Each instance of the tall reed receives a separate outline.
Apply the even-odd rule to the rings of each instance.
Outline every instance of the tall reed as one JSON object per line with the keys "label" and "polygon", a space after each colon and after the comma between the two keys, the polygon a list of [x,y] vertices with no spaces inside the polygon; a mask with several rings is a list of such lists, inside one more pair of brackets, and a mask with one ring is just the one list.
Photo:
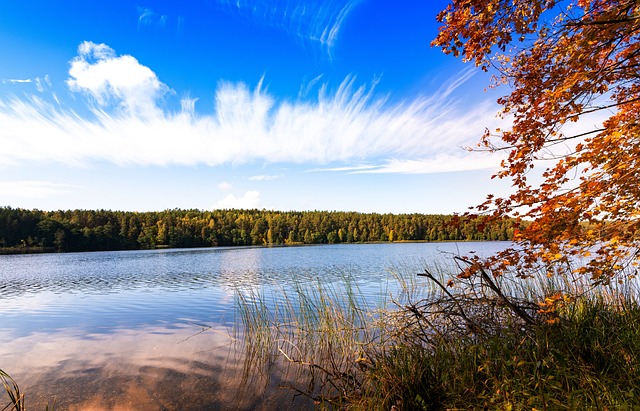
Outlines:
{"label": "tall reed", "polygon": [[[268,374],[275,369],[290,374],[290,387],[298,394],[306,395],[325,408],[387,410],[502,409],[506,410],[559,409],[639,409],[640,399],[640,307],[637,281],[628,280],[594,288],[585,280],[564,274],[552,278],[542,275],[525,280],[503,277],[473,278],[447,286],[452,276],[436,270],[425,270],[422,275],[427,282],[423,286],[405,273],[396,277],[399,287],[395,296],[373,308],[352,281],[326,286],[319,282],[296,285],[292,288],[279,290],[277,298],[258,293],[238,292],[238,306],[246,332],[247,369]],[[552,310],[544,310],[545,296],[560,295],[564,297]]]}
{"label": "tall reed", "polygon": [[21,391],[16,381],[8,374],[4,371],[0,369],[0,380],[8,396],[10,401],[2,410],[12,410],[21,411],[25,410],[24,403],[24,395]]}
{"label": "tall reed", "polygon": [[[9,398],[9,403],[2,408],[1,411],[26,411],[27,409],[25,405],[25,396],[18,384],[10,375],[1,369],[0,370],[0,379],[7,395]],[[54,411],[54,405],[51,405],[51,409],[47,404],[45,411]]]}

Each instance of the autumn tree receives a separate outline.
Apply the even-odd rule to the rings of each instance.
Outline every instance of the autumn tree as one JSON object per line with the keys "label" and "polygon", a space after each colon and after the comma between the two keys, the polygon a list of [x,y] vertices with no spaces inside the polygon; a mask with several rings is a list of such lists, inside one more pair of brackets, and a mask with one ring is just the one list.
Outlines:
{"label": "autumn tree", "polygon": [[580,266],[572,266],[570,270],[590,276],[595,283],[606,283],[624,268],[634,268],[639,257],[640,225],[640,49],[638,42],[640,31],[640,2],[636,0],[454,0],[436,18],[442,25],[432,44],[495,75],[493,85],[507,87],[510,93],[498,100],[506,127],[502,130],[487,130],[479,145],[481,149],[506,152],[505,159],[495,177],[513,181],[512,194],[502,198],[489,197],[478,209],[495,217],[513,216],[531,223],[515,234],[516,246],[485,262],[485,266],[499,271],[515,267],[519,275],[526,277],[542,267],[551,275],[584,257]]}

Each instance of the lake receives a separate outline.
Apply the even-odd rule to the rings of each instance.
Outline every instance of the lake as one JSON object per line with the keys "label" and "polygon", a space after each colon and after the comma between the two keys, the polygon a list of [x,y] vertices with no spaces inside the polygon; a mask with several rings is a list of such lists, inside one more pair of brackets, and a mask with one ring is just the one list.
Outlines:
{"label": "lake", "polygon": [[11,374],[26,393],[26,406],[32,410],[43,410],[48,401],[56,400],[56,410],[158,410],[305,409],[312,407],[306,400],[278,387],[279,381],[274,378],[267,384],[242,379],[242,357],[234,348],[241,333],[236,303],[238,293],[266,296],[265,301],[277,301],[284,291],[297,284],[319,283],[339,289],[346,279],[354,283],[374,307],[397,289],[397,276],[414,278],[428,264],[450,265],[450,256],[474,251],[485,256],[506,247],[507,243],[478,242],[474,243],[389,243],[260,248],[256,247],[160,250],[0,256],[0,368]]}

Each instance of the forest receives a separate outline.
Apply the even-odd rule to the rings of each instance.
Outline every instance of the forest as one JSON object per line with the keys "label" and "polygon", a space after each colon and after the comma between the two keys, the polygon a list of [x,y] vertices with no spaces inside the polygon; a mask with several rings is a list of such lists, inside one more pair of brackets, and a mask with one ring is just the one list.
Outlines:
{"label": "forest", "polygon": [[44,211],[2,207],[0,211],[0,249],[5,253],[37,251],[94,251],[217,246],[320,244],[366,242],[508,240],[513,238],[515,223],[509,219],[489,222],[484,217],[461,217],[449,215],[402,214],[387,214],[327,211],[297,211],[239,210],[235,209],[207,211],[174,209],[157,212],[134,212],[99,210]]}

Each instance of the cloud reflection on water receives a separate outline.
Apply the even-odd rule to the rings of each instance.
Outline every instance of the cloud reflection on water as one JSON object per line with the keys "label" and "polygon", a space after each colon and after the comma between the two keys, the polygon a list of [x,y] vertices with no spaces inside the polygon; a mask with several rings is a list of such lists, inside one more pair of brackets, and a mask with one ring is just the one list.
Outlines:
{"label": "cloud reflection on water", "polygon": [[0,356],[3,360],[2,368],[12,374],[26,393],[26,402],[31,409],[44,409],[47,403],[55,399],[56,409],[101,411],[106,410],[204,410],[303,409],[311,404],[299,398],[294,400],[292,392],[277,389],[278,380],[264,381],[256,376],[243,380],[243,355],[236,350],[232,333],[226,328],[203,329],[195,325],[186,325],[180,328],[169,328],[157,326],[134,330],[124,329],[110,333],[82,336],[72,332],[38,333],[16,338],[6,331],[0,332]]}

